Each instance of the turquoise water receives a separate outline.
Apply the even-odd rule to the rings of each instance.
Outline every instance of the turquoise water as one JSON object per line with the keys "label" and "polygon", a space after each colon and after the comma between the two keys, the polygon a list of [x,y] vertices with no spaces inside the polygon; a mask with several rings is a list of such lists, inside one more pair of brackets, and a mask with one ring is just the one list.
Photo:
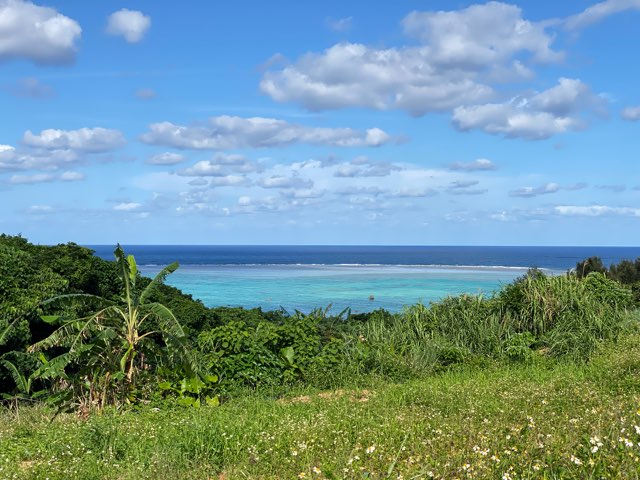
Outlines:
{"label": "turquoise water", "polygon": [[[296,309],[307,312],[314,308],[332,305],[332,312],[337,313],[348,306],[354,313],[370,311],[379,308],[398,311],[404,306],[421,301],[426,303],[452,295],[464,293],[479,293],[490,294],[501,286],[526,273],[526,268],[508,267],[446,267],[379,265],[184,265],[168,278],[167,283],[189,293],[209,307],[224,306],[261,307],[265,310],[284,308],[291,313]],[[152,276],[159,271],[160,266],[140,266],[143,275]]]}

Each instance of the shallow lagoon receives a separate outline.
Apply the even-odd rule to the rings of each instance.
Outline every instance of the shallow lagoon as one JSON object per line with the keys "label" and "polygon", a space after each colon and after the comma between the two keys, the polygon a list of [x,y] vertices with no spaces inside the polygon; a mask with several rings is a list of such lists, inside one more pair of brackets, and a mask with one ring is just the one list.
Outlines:
{"label": "shallow lagoon", "polygon": [[[284,308],[291,313],[296,309],[307,312],[314,308],[332,305],[332,312],[337,313],[348,306],[354,313],[383,308],[397,312],[404,306],[421,301],[425,303],[461,293],[477,293],[490,294],[501,286],[526,273],[527,268],[509,267],[450,267],[382,265],[184,265],[168,278],[167,283],[189,293],[209,307],[226,306],[261,307],[265,310]],[[140,266],[142,274],[151,276],[159,271],[160,266]]]}

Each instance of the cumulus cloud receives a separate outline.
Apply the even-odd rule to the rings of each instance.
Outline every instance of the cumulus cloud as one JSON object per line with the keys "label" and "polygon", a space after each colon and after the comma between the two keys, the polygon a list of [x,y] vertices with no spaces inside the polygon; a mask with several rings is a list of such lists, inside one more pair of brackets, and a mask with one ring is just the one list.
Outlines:
{"label": "cumulus cloud", "polygon": [[451,195],[479,195],[487,193],[489,191],[487,189],[479,188],[470,188],[479,185],[479,181],[475,180],[456,180],[452,181],[446,189],[446,192]]}
{"label": "cumulus cloud", "polygon": [[26,213],[35,215],[39,215],[55,213],[55,209],[52,206],[48,205],[31,205],[26,211]]}
{"label": "cumulus cloud", "polygon": [[264,178],[258,181],[258,184],[264,188],[281,188],[308,189],[312,188],[314,184],[311,180],[302,178],[298,176],[287,176],[276,175]]}
{"label": "cumulus cloud", "polygon": [[42,131],[36,135],[29,130],[25,132],[22,143],[28,146],[51,150],[58,149],[68,149],[76,151],[91,153],[107,152],[122,146],[126,143],[122,132],[115,130],[97,127],[98,128],[83,128],[76,130],[69,130],[47,129]]}
{"label": "cumulus cloud", "polygon": [[373,128],[363,131],[346,128],[327,128],[303,126],[272,118],[255,117],[247,118],[232,116],[219,116],[210,118],[205,124],[186,126],[165,122],[151,124],[148,132],[141,136],[141,141],[148,144],[161,145],[182,149],[210,150],[220,150],[246,148],[278,147],[299,143],[340,147],[375,147],[380,146],[392,140],[390,135],[378,128]]}
{"label": "cumulus cloud", "polygon": [[640,106],[631,106],[624,108],[622,112],[621,111],[621,116],[624,120],[631,121],[636,121],[640,120]]}
{"label": "cumulus cloud", "polygon": [[381,49],[353,43],[339,43],[320,53],[310,53],[303,56],[295,63],[264,73],[260,86],[263,92],[280,102],[294,102],[315,111],[351,107],[364,107],[382,110],[403,109],[414,115],[450,110],[458,106],[486,102],[495,96],[494,89],[486,82],[491,78],[520,78],[532,76],[522,61],[553,62],[562,59],[562,54],[552,49],[553,36],[546,32],[544,23],[531,22],[523,18],[520,7],[498,2],[490,2],[455,11],[441,12],[413,12],[403,19],[404,32],[410,37],[419,41],[420,45]]}
{"label": "cumulus cloud", "polygon": [[261,164],[252,161],[242,155],[218,153],[214,156],[212,160],[207,160],[199,161],[189,168],[179,171],[177,175],[186,176],[200,176],[225,177],[234,174],[243,174],[262,171],[263,168]]}
{"label": "cumulus cloud", "polygon": [[38,65],[52,65],[69,64],[74,61],[77,50],[76,43],[80,37],[82,29],[76,21],[61,14],[53,8],[39,6],[29,1],[17,0],[0,0],[0,62],[15,59],[27,59]]}
{"label": "cumulus cloud", "polygon": [[342,164],[338,165],[333,174],[334,177],[384,177],[389,175],[393,172],[402,170],[402,168],[395,164],[387,162],[375,162],[371,161],[366,157],[357,157],[348,164]]}
{"label": "cumulus cloud", "polygon": [[521,197],[528,198],[546,194],[550,194],[558,192],[562,188],[559,184],[555,183],[548,183],[541,186],[535,187],[522,187],[515,190],[509,191],[509,196],[514,197]]}
{"label": "cumulus cloud", "polygon": [[579,206],[569,205],[560,205],[555,207],[554,208],[554,212],[559,215],[566,216],[585,216],[590,217],[611,216],[640,217],[640,208],[626,207],[617,207],[602,205]]}
{"label": "cumulus cloud", "polygon": [[35,174],[33,175],[12,175],[9,180],[9,183],[14,184],[34,184],[38,183],[51,182],[55,180],[54,176],[50,174]]}
{"label": "cumulus cloud", "polygon": [[298,200],[304,200],[321,198],[326,194],[326,190],[315,189],[311,188],[303,188],[299,189],[294,189],[284,190],[280,191],[280,195],[285,198],[289,199]]}
{"label": "cumulus cloud", "polygon": [[462,189],[477,185],[480,182],[477,180],[456,180],[451,182],[447,188],[450,190],[457,189]]}
{"label": "cumulus cloud", "polygon": [[48,171],[66,168],[86,160],[93,154],[102,154],[113,150],[125,144],[124,137],[120,131],[101,128],[83,128],[78,130],[64,130],[48,129],[36,134],[30,131],[26,131],[22,140],[22,147],[18,149],[9,145],[0,145],[0,171],[43,170]]}
{"label": "cumulus cloud", "polygon": [[57,181],[71,182],[72,181],[80,181],[85,179],[85,175],[83,173],[72,171],[67,171],[59,175],[56,175],[47,173],[43,173],[28,175],[12,175],[9,179],[9,183],[14,185],[27,184],[36,184]]}
{"label": "cumulus cloud", "polygon": [[244,175],[229,174],[225,176],[220,176],[211,178],[210,183],[211,187],[230,187],[247,186],[253,183]]}
{"label": "cumulus cloud", "polygon": [[405,32],[412,37],[420,39],[430,47],[431,54],[436,64],[454,65],[464,68],[470,65],[482,67],[504,61],[524,52],[530,53],[539,62],[555,62],[562,58],[561,54],[551,49],[552,37],[546,33],[544,24],[531,22],[523,19],[521,9],[517,6],[494,1],[479,5],[474,5],[458,11],[412,12],[403,21]]}
{"label": "cumulus cloud", "polygon": [[151,18],[138,11],[124,8],[113,13],[109,16],[106,30],[108,34],[116,36],[123,36],[128,43],[136,43],[140,41],[151,26]]}
{"label": "cumulus cloud", "polygon": [[77,163],[81,158],[78,153],[70,150],[55,150],[49,151],[45,150],[23,151],[19,151],[13,147],[4,145],[0,147],[0,172],[5,171],[36,170],[54,170],[68,166]]}
{"label": "cumulus cloud", "polygon": [[6,90],[13,95],[18,97],[40,99],[50,98],[55,96],[55,91],[49,86],[42,83],[37,78],[28,77],[18,80],[15,84],[5,87]]}
{"label": "cumulus cloud", "polygon": [[183,155],[171,152],[166,152],[157,154],[147,159],[146,163],[152,165],[175,165],[184,161],[186,159]]}
{"label": "cumulus cloud", "polygon": [[397,198],[413,198],[428,197],[436,195],[438,192],[434,189],[426,187],[420,188],[402,188],[398,190],[391,192],[390,196]]}
{"label": "cumulus cloud", "polygon": [[587,27],[604,19],[609,16],[628,10],[640,10],[640,0],[608,0],[594,4],[578,14],[568,17],[565,22],[565,27],[571,30],[581,29]]}
{"label": "cumulus cloud", "polygon": [[583,128],[585,124],[583,113],[592,109],[599,109],[603,102],[602,98],[592,93],[586,84],[577,79],[560,78],[558,85],[542,92],[531,95],[513,98],[509,102],[457,107],[453,112],[453,125],[461,131],[480,129],[490,134],[501,135],[508,138],[522,138],[530,140],[540,140],[568,131]]}
{"label": "cumulus cloud", "polygon": [[497,168],[495,164],[487,159],[482,158],[469,162],[455,162],[449,165],[449,169],[455,171],[479,171],[496,170]]}
{"label": "cumulus cloud", "polygon": [[72,171],[66,171],[59,176],[60,180],[67,182],[84,180],[86,178],[84,174],[80,172]]}
{"label": "cumulus cloud", "polygon": [[142,206],[142,204],[135,202],[122,202],[113,206],[113,210],[118,211],[122,211],[126,212],[139,210]]}

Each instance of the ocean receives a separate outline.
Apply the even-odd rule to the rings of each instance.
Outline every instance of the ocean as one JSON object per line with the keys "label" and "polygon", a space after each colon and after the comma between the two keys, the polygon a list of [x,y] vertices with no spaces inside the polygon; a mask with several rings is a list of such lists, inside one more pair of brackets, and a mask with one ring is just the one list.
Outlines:
{"label": "ocean", "polygon": [[[420,301],[426,303],[452,295],[465,293],[489,295],[505,284],[526,273],[528,268],[537,267],[551,274],[561,274],[574,267],[577,262],[594,255],[600,256],[606,265],[622,260],[640,258],[640,247],[509,247],[487,246],[224,246],[132,245],[123,247],[126,253],[134,255],[143,275],[153,276],[164,266],[177,260],[181,267],[167,279],[167,283],[189,293],[209,307],[224,306],[260,307],[267,311],[282,308],[290,312],[297,310],[305,312],[331,305],[331,311],[337,313],[349,306],[355,314],[381,308],[396,311]],[[101,257],[112,261],[114,246],[97,245],[89,246]]]}

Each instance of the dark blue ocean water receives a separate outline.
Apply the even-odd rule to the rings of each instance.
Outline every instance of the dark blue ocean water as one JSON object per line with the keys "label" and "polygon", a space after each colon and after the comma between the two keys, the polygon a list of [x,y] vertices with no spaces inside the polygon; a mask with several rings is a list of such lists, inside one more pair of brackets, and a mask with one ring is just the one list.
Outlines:
{"label": "dark blue ocean water", "polygon": [[[577,262],[590,256],[599,255],[606,265],[625,259],[634,259],[640,256],[640,247],[550,247],[498,246],[231,246],[132,245],[123,247],[127,253],[134,254],[139,265],[165,265],[177,260],[183,265],[266,265],[275,264],[330,265],[349,264],[372,265],[422,265],[536,267],[558,270],[564,270],[574,267]],[[109,260],[113,259],[114,246],[88,246],[96,251],[96,255]]]}
{"label": "dark blue ocean water", "polygon": [[[490,294],[501,286],[526,273],[528,267],[541,267],[552,274],[561,273],[575,266],[576,262],[593,255],[599,255],[606,264],[640,256],[640,248],[586,247],[455,247],[447,246],[425,247],[339,246],[123,246],[126,252],[134,255],[143,274],[153,276],[165,265],[177,260],[182,265],[166,282],[203,301],[208,306],[227,306],[260,307],[266,310],[284,308],[290,311],[297,309],[307,312],[314,308],[332,305],[335,312],[350,306],[354,312],[370,311],[377,308],[399,311],[406,305],[437,300],[447,296],[468,293]],[[96,254],[106,259],[113,259],[113,246],[92,246]]]}

